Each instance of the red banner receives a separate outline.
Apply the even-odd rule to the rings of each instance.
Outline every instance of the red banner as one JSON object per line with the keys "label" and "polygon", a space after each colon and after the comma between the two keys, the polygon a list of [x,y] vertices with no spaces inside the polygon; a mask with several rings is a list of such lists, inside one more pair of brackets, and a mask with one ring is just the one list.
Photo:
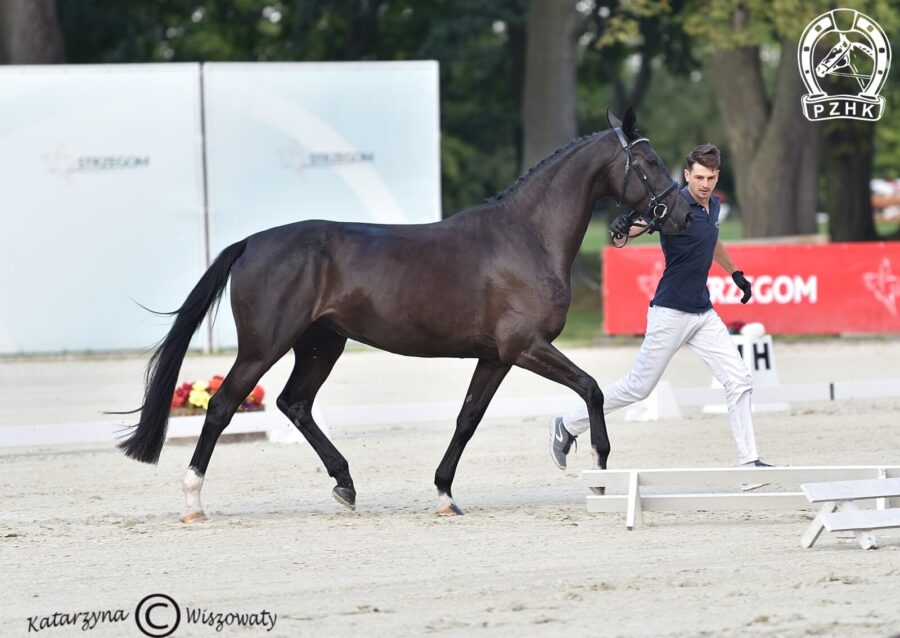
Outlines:
{"label": "red banner", "polygon": [[[728,245],[728,253],[753,284],[753,297],[747,305],[740,304],[741,292],[723,269],[714,263],[707,281],[713,306],[726,324],[734,322],[760,322],[773,334],[900,333],[900,243],[839,243],[820,245]],[[640,334],[645,331],[647,307],[664,269],[664,259],[660,247],[628,247],[621,249],[607,247],[603,256],[603,289],[605,316],[606,334]]]}

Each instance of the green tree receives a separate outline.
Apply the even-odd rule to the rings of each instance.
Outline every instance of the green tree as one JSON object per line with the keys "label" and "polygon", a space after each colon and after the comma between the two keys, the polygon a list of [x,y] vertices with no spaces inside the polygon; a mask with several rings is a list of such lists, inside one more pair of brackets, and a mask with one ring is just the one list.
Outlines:
{"label": "green tree", "polygon": [[[896,61],[892,70],[892,79],[886,83],[882,95],[886,101],[886,105],[884,113],[874,128],[875,134],[874,145],[875,149],[872,176],[876,178],[889,179],[900,179],[900,84]],[[895,61],[900,53],[900,31],[896,27],[892,30],[886,30],[888,35],[894,35],[891,39],[891,45]],[[900,228],[889,236],[880,239],[900,240]]]}
{"label": "green tree", "polygon": [[[651,138],[654,147],[672,171],[673,177],[680,180],[685,154],[699,143],[711,142],[726,146],[725,136],[715,101],[710,76],[694,52],[691,39],[683,29],[683,15],[688,0],[676,0],[669,2],[641,2],[621,0],[599,0],[592,8],[580,51],[578,92],[579,130],[589,132],[605,125],[605,108],[610,105],[620,114],[631,104],[637,109],[640,130]],[[733,197],[732,166],[726,152],[719,188]],[[600,209],[609,209],[609,204],[602,204]]]}
{"label": "green tree", "polygon": [[[892,107],[890,83],[886,83],[886,114],[889,119],[876,122],[845,119],[830,120],[823,123],[823,173],[826,208],[829,214],[829,235],[835,241],[881,240],[876,229],[871,207],[870,184],[873,177],[878,133],[890,137],[890,115]],[[862,80],[844,75],[828,75],[824,83],[830,94],[855,94],[859,92]],[[870,15],[878,21],[888,34],[892,33],[897,17],[895,13],[875,5],[858,8],[862,11],[873,11]],[[873,73],[874,62],[853,55],[853,69],[862,73]]]}
{"label": "green tree", "polygon": [[737,194],[741,209],[745,237],[810,233],[815,231],[816,195],[817,191],[818,127],[805,119],[799,105],[803,87],[796,64],[796,40],[806,22],[815,15],[811,7],[781,0],[775,2],[715,0],[703,4],[696,2],[685,14],[685,30],[706,43],[703,55],[714,82],[720,112],[725,123],[730,153],[735,169]]}
{"label": "green tree", "polygon": [[[745,236],[765,236],[813,232],[818,190],[818,159],[823,152],[830,186],[827,209],[833,220],[834,239],[872,239],[871,212],[863,203],[868,199],[868,174],[864,167],[842,172],[836,180],[833,171],[851,156],[864,163],[872,157],[871,131],[856,137],[849,133],[855,126],[841,122],[826,129],[827,140],[820,150],[820,125],[807,121],[798,105],[803,88],[796,62],[796,48],[800,34],[812,18],[832,8],[828,2],[797,3],[787,0],[766,1],[713,0],[695,3],[685,14],[685,29],[706,43],[706,58],[715,80],[717,96],[736,169],[738,198],[741,204]],[[875,16],[885,29],[896,23],[896,11],[885,1],[846,3]],[[848,142],[854,149],[848,154],[846,149]],[[846,210],[849,201],[855,204]]]}
{"label": "green tree", "polygon": [[140,0],[59,0],[61,16],[72,63],[195,61],[267,61],[396,60],[435,59],[440,63],[443,207],[445,216],[493,195],[515,179],[521,150],[520,120],[526,0],[441,0],[425,3],[406,0]]}

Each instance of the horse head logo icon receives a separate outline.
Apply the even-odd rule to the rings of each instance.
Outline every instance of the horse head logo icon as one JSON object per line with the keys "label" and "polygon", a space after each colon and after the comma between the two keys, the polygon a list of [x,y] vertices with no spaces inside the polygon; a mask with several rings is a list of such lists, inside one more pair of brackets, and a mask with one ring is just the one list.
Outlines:
{"label": "horse head logo icon", "polygon": [[[879,94],[886,81],[890,66],[891,52],[890,43],[884,32],[876,22],[860,12],[850,9],[835,9],[821,15],[808,24],[801,37],[798,49],[798,63],[803,81],[809,93],[801,98],[805,116],[811,121],[845,118],[872,121],[877,121],[883,113],[885,101]],[[854,77],[860,90],[854,94],[829,95],[821,86],[821,81],[829,76]],[[824,56],[818,53],[825,50]]]}

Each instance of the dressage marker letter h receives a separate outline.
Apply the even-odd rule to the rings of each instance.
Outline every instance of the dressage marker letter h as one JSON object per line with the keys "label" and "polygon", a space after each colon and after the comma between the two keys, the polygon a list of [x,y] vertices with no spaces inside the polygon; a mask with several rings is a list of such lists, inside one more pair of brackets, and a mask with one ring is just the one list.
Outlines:
{"label": "dressage marker letter h", "polygon": [[[312,412],[313,401],[350,339],[406,356],[472,358],[478,360],[449,445],[435,473],[439,514],[461,514],[450,490],[462,454],[506,374],[514,364],[574,390],[587,403],[591,428],[591,443],[599,468],[605,468],[611,448],[603,412],[603,396],[597,382],[551,344],[564,327],[571,297],[570,274],[596,201],[609,197],[660,223],[662,233],[677,234],[687,226],[689,210],[660,158],[636,128],[636,115],[629,107],[622,121],[607,113],[610,129],[577,139],[548,156],[499,196],[434,224],[387,225],[309,220],[261,231],[224,249],[177,310],[172,328],[149,362],[139,422],[120,445],[127,455],[141,462],[157,463],[165,438],[171,398],[192,335],[222,294],[229,280],[239,346],[235,363],[211,401],[184,485],[187,502],[186,521],[203,520],[200,492],[216,442],[240,404],[268,369],[293,349],[295,366],[276,404],[312,446],[336,484],[332,494],[342,505],[355,509],[356,492],[347,461],[317,425]],[[632,170],[640,179],[626,180]]]}

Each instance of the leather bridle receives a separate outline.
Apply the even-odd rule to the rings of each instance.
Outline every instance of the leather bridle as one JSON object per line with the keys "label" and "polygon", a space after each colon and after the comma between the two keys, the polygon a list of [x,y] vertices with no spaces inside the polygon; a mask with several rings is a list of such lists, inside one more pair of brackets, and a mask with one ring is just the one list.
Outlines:
{"label": "leather bridle", "polygon": [[[647,232],[652,233],[659,230],[669,214],[668,206],[664,203],[664,199],[671,193],[677,189],[677,183],[673,180],[662,192],[657,194],[643,169],[632,153],[633,147],[641,142],[649,142],[648,138],[640,137],[629,143],[620,126],[613,129],[616,134],[626,157],[625,170],[621,194],[623,198],[627,191],[628,181],[632,169],[636,173],[649,197],[649,204],[644,214],[634,210],[629,210],[629,217],[633,222],[640,218],[649,217],[650,221],[637,233],[622,236],[611,231],[613,245],[617,247],[623,247],[630,238],[637,237]],[[622,204],[617,200],[616,204],[619,208]]]}

